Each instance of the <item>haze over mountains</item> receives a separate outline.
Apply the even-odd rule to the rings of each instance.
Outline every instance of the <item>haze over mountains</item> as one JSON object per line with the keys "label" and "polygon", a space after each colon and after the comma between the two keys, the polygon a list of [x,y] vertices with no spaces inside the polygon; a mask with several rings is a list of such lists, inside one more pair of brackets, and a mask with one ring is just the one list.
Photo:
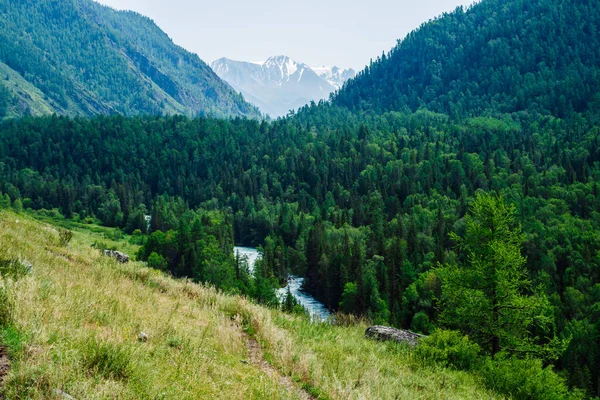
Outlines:
{"label": "haze over mountains", "polygon": [[199,57],[174,44],[171,39],[148,18],[134,12],[117,11],[89,0],[70,1],[66,0],[37,0],[33,2],[0,0],[0,116],[42,115],[52,113],[74,116],[91,116],[101,114],[182,114],[190,116],[209,115],[221,117],[234,116],[259,117],[258,111],[217,77]]}
{"label": "haze over mountains", "polygon": [[295,110],[311,102],[329,98],[329,94],[342,87],[345,81],[355,76],[355,71],[351,69],[343,70],[337,67],[328,67],[312,68],[303,63],[297,62],[286,56],[277,56],[268,58],[264,63],[238,61],[222,58],[211,63],[212,68],[218,76],[230,84],[233,88],[242,93],[247,100],[256,105],[265,113],[274,118],[287,115],[290,110]]}

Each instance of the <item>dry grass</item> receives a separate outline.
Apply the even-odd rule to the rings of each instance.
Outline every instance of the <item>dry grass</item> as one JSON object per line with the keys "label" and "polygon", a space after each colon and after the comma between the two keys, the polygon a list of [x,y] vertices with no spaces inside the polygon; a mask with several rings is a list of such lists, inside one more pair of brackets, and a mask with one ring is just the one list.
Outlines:
{"label": "dry grass", "polygon": [[[254,336],[264,348],[266,359],[284,375],[289,376],[315,397],[337,399],[474,398],[493,398],[471,375],[453,371],[416,368],[410,350],[400,346],[364,340],[364,325],[344,327],[310,323],[307,319],[258,306],[243,298],[224,295],[213,289],[182,280],[175,280],[140,263],[118,264],[88,246],[94,234],[76,232],[72,241],[63,247],[59,246],[58,231],[50,226],[7,212],[0,212],[0,256],[29,261],[33,266],[33,272],[17,280],[3,279],[13,309],[14,328],[10,337],[13,362],[4,390],[7,398],[57,398],[57,389],[80,399],[213,399],[291,399],[298,394],[251,363],[245,363],[248,357],[244,331]],[[140,331],[148,334],[148,342],[137,341]]]}

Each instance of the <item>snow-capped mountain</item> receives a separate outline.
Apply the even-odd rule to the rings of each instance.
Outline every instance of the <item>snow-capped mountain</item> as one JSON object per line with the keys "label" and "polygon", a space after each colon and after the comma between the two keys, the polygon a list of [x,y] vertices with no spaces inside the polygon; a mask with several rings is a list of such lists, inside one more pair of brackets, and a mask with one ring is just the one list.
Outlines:
{"label": "snow-capped mountain", "polygon": [[319,75],[322,78],[326,80],[333,86],[337,89],[340,89],[346,81],[355,77],[356,75],[356,71],[352,69],[346,69],[344,70],[336,66],[331,67],[329,66],[322,66],[320,67],[312,67],[313,71]]}
{"label": "snow-capped mountain", "polygon": [[330,68],[325,72],[318,74],[306,64],[297,62],[286,56],[271,57],[262,63],[238,61],[222,58],[211,63],[211,67],[219,77],[227,82],[236,90],[242,93],[246,99],[259,107],[261,111],[274,118],[286,115],[291,110],[295,110],[310,102],[328,98],[330,94],[343,84],[342,80],[344,76],[341,70],[336,67]]}

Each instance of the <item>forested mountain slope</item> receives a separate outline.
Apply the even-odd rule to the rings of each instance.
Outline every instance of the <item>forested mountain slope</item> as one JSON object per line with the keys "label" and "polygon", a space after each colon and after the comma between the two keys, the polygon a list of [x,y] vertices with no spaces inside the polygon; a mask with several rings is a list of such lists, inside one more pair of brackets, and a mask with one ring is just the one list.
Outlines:
{"label": "forested mountain slope", "polygon": [[580,112],[597,106],[600,83],[600,35],[600,3],[594,0],[485,0],[465,10],[460,8],[425,24],[402,40],[393,50],[379,58],[352,80],[335,96],[334,103],[355,110],[379,112],[395,110],[417,110],[421,107],[455,116],[474,115],[492,111],[507,112],[526,110],[551,113],[556,116],[563,116],[572,111]]}
{"label": "forested mountain slope", "polygon": [[258,116],[258,111],[216,76],[208,66],[196,56],[175,45],[151,20],[136,13],[117,11],[88,0],[26,1],[0,0],[0,116],[39,115],[51,113],[85,116],[120,113],[125,115],[146,114],[172,114],[228,116]]}
{"label": "forested mountain slope", "polygon": [[[333,102],[306,107],[294,116],[271,123],[236,119],[170,117],[26,118],[0,123],[0,205],[89,222],[97,221],[129,232],[146,231],[145,214],[152,214],[152,224],[140,256],[159,268],[246,294],[266,304],[273,303],[272,289],[284,283],[289,273],[306,276],[306,289],[333,310],[359,315],[378,322],[430,333],[442,328],[456,329],[474,339],[488,358],[494,355],[490,377],[512,374],[507,381],[494,381],[513,398],[563,398],[539,395],[550,383],[532,379],[543,375],[513,366],[533,360],[559,369],[572,387],[582,388],[589,396],[600,396],[600,138],[595,61],[600,51],[594,36],[582,38],[582,30],[592,30],[598,17],[597,5],[589,1],[507,1],[485,0],[465,13],[460,11],[425,25],[389,56],[382,59],[341,90]],[[517,266],[520,279],[513,301],[538,300],[543,312],[516,323],[509,312],[503,331],[490,338],[470,328],[485,326],[485,313],[471,321],[452,320],[441,305],[461,297],[449,292],[447,277],[458,271],[487,271],[471,262],[479,255],[485,266]],[[217,241],[201,240],[211,219],[191,219],[188,208],[198,208],[203,212],[221,212],[219,228],[233,234],[237,244],[262,245],[264,257],[256,271],[254,289],[246,288],[230,264],[228,272],[210,267],[210,257],[219,254]],[[508,235],[494,248],[486,238],[487,226],[478,233],[473,224],[498,211]],[[426,69],[437,68],[437,55],[451,55],[457,64],[441,67],[438,85],[423,79]],[[455,41],[464,41],[462,53],[451,42],[439,46],[422,32],[443,37],[447,31],[464,33]],[[466,281],[488,284],[476,297],[483,305],[495,292],[488,286],[497,274],[480,273],[485,279]],[[491,32],[505,32],[508,39],[497,42],[506,52],[490,51]],[[530,56],[534,38],[540,43],[540,59]],[[532,87],[518,83],[521,76],[536,82]],[[396,59],[405,45],[415,51]],[[522,23],[524,33],[514,36],[517,24]],[[461,71],[458,80],[447,71]]]}

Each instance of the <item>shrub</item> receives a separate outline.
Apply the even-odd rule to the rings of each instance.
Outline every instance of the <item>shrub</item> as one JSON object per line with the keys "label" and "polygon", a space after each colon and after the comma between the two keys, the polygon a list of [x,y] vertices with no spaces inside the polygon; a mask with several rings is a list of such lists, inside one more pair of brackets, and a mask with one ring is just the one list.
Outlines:
{"label": "shrub", "polygon": [[18,214],[22,213],[23,211],[23,205],[21,200],[20,199],[16,199],[13,203],[13,210]]}
{"label": "shrub", "polygon": [[25,347],[26,339],[24,335],[13,325],[9,324],[4,326],[0,330],[0,339],[2,344],[7,348],[11,358],[17,358],[20,353],[22,353]]}
{"label": "shrub", "polygon": [[105,238],[116,241],[122,240],[124,236],[122,231],[118,228],[116,228],[111,231],[105,233],[104,236]]}
{"label": "shrub", "polygon": [[129,243],[136,245],[143,245],[145,241],[145,235],[138,229],[136,229],[132,234],[129,240]]}
{"label": "shrub", "polygon": [[7,259],[0,258],[0,275],[2,278],[6,278],[10,277],[16,280],[28,274],[29,272],[29,267],[23,263],[16,259],[11,258]]}
{"label": "shrub", "polygon": [[167,262],[164,257],[160,255],[155,252],[152,252],[148,258],[148,267],[153,268],[159,270],[166,271],[167,269]]}
{"label": "shrub", "polygon": [[131,353],[119,345],[106,342],[99,342],[94,339],[89,339],[84,348],[83,361],[84,365],[91,373],[100,375],[105,378],[112,379],[126,379],[130,377],[131,373]]}
{"label": "shrub", "polygon": [[419,333],[428,334],[432,331],[433,327],[429,317],[426,313],[422,312],[417,312],[413,317],[411,326],[411,330]]}
{"label": "shrub", "polygon": [[67,229],[61,229],[59,233],[59,242],[60,246],[65,247],[72,239],[73,235],[72,231],[71,231]]}
{"label": "shrub", "polygon": [[496,361],[488,358],[483,365],[479,374],[483,377],[486,386],[495,391],[515,399],[531,400],[538,399],[579,399],[584,397],[578,392],[569,392],[568,387],[563,378],[553,371],[551,366],[544,368],[541,360],[535,359],[527,359],[507,358],[497,357]]}
{"label": "shrub", "polygon": [[426,338],[422,339],[415,351],[417,358],[424,363],[436,363],[443,366],[451,367],[462,370],[469,370],[476,366],[479,359],[480,347],[476,344],[470,342],[467,336],[463,336],[459,331],[438,330]]}
{"label": "shrub", "polygon": [[47,209],[41,209],[37,211],[37,214],[41,216],[48,217],[54,219],[64,219],[63,215],[62,215],[58,209],[54,208],[49,210]]}

